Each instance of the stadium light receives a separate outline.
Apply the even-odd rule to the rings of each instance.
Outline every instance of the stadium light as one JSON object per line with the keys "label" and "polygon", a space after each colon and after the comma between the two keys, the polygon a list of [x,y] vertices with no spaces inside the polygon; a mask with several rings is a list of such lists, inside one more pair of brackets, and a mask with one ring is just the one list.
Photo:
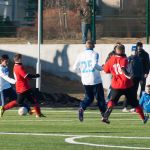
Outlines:
{"label": "stadium light", "polygon": [[[36,67],[36,73],[41,75],[41,68],[40,55],[41,43],[42,39],[41,41],[42,38],[41,36],[42,34],[42,0],[38,0],[38,55]],[[41,87],[41,78],[42,77],[36,79],[36,89],[37,87],[40,91]]]}

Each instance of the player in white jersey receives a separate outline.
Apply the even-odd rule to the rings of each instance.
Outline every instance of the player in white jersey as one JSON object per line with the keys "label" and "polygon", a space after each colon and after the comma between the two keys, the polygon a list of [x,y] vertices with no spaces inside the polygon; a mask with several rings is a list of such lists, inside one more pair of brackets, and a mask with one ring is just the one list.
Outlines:
{"label": "player in white jersey", "polygon": [[93,101],[95,96],[96,99],[98,103],[98,106],[102,116],[106,110],[106,105],[104,95],[104,91],[101,77],[100,72],[102,69],[102,67],[98,64],[99,58],[99,54],[94,51],[94,43],[90,41],[87,41],[86,44],[86,49],[78,56],[76,61],[73,67],[73,70],[78,71],[81,73],[81,79],[85,92],[85,96],[83,100],[82,102],[81,100],[79,111],[79,120],[82,121],[83,121],[83,114],[86,109]]}

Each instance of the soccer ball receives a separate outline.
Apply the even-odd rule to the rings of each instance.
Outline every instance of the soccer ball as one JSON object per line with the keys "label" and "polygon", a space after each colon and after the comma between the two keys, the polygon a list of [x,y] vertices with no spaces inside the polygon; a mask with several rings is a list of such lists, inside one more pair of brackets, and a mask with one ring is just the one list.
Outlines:
{"label": "soccer ball", "polygon": [[18,114],[21,116],[23,116],[27,114],[28,112],[27,108],[25,107],[20,107],[18,110]]}

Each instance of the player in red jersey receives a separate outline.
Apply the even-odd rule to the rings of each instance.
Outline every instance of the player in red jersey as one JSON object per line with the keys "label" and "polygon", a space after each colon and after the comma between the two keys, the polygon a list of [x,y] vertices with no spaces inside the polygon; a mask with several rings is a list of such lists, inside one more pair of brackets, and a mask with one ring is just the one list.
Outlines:
{"label": "player in red jersey", "polygon": [[116,48],[115,56],[114,54],[106,63],[103,68],[106,73],[111,73],[112,75],[111,88],[112,86],[111,93],[112,94],[110,99],[108,102],[107,107],[108,107],[102,119],[103,122],[107,123],[109,122],[108,119],[112,111],[114,105],[116,105],[119,99],[122,95],[125,95],[127,99],[127,100],[132,107],[135,108],[136,111],[140,116],[144,124],[145,123],[146,123],[149,117],[150,116],[144,116],[143,110],[140,106],[133,88],[133,83],[131,79],[132,78],[128,72],[127,71],[128,62],[127,58],[125,54],[125,49],[124,45],[118,45]]}
{"label": "player in red jersey", "polygon": [[35,114],[36,112],[36,117],[45,117],[41,112],[39,105],[37,101],[34,97],[31,89],[28,82],[30,79],[37,78],[41,76],[38,74],[30,74],[26,72],[22,64],[22,56],[21,54],[17,54],[14,56],[14,60],[15,64],[13,70],[16,81],[16,85],[17,99],[18,104],[21,106],[24,104],[25,99],[26,99],[34,106]]}

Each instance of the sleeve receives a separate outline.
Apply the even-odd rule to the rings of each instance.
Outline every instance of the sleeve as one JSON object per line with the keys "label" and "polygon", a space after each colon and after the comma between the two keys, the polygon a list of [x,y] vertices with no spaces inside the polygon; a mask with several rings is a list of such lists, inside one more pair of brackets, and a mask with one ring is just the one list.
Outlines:
{"label": "sleeve", "polygon": [[23,66],[22,65],[18,71],[20,75],[24,78],[26,78],[28,74],[28,72],[27,74]]}
{"label": "sleeve", "polygon": [[79,57],[79,55],[75,62],[72,68],[72,70],[76,72],[80,72],[80,63],[79,59],[80,61]]}
{"label": "sleeve", "polygon": [[15,82],[15,79],[11,78],[0,71],[0,75],[3,79],[12,84],[15,84],[16,80]]}
{"label": "sleeve", "polygon": [[146,57],[145,62],[148,62],[144,64],[147,65],[145,66],[146,70],[146,72],[145,70],[146,74],[149,74],[150,68],[150,59],[148,53],[146,53],[146,55],[145,59]]}
{"label": "sleeve", "polygon": [[128,60],[129,59],[125,58],[121,60],[120,63],[120,67],[122,68],[126,68],[127,70],[128,64]]}
{"label": "sleeve", "polygon": [[144,95],[146,94],[143,94],[139,101],[139,105],[143,107],[144,101]]}
{"label": "sleeve", "polygon": [[111,73],[110,63],[111,59],[109,59],[105,64],[103,68],[105,73]]}
{"label": "sleeve", "polygon": [[95,69],[99,71],[102,71],[103,69],[103,67],[99,65],[99,54],[97,52],[94,59],[94,66],[93,64],[94,68]]}

